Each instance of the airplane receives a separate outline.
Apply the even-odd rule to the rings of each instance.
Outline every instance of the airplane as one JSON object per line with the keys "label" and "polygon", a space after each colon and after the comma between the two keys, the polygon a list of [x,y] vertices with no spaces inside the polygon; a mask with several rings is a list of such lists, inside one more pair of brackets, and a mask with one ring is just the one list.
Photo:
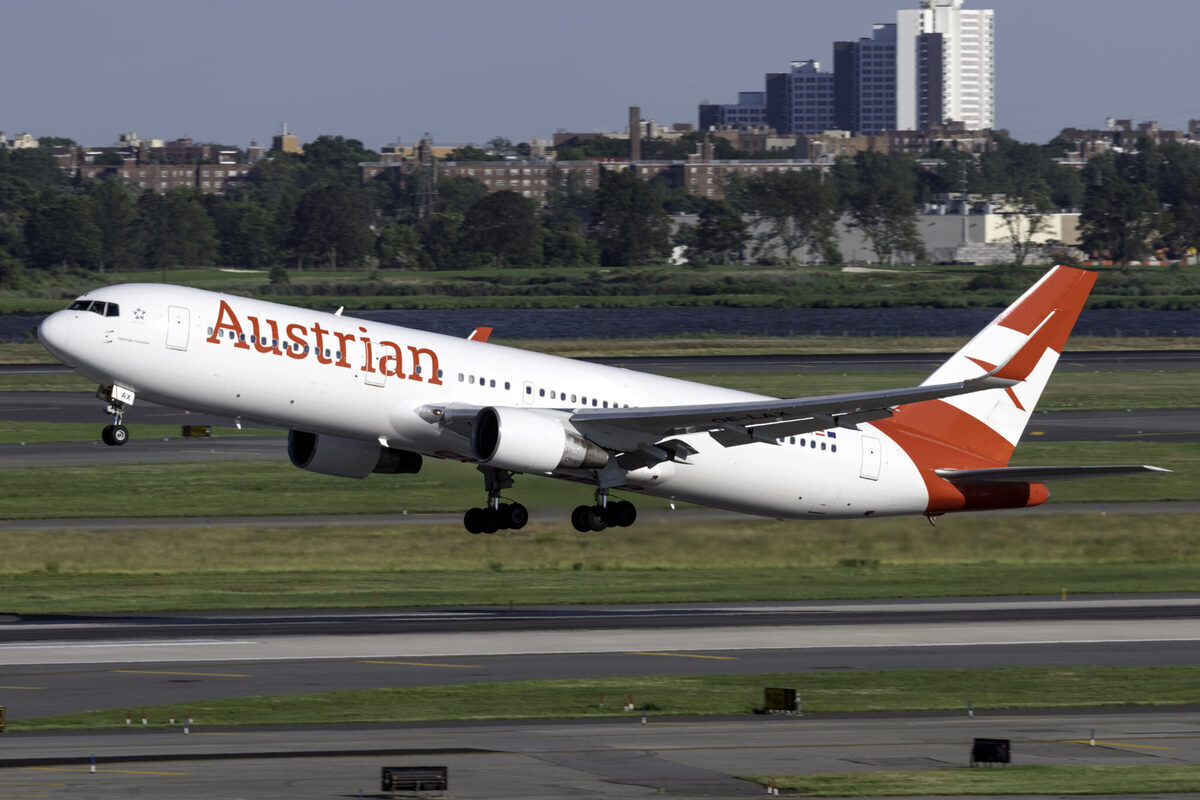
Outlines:
{"label": "airplane", "polygon": [[38,338],[51,353],[95,383],[114,421],[101,432],[105,444],[119,446],[130,438],[123,419],[138,398],[183,409],[253,420],[288,429],[288,458],[300,469],[339,477],[417,473],[425,456],[474,463],[483,475],[486,503],[465,512],[464,527],[473,534],[523,528],[530,515],[525,506],[504,496],[518,474],[545,475],[593,487],[593,504],[575,507],[570,522],[580,533],[632,525],[638,516],[633,502],[610,496],[614,489],[780,519],[823,519],[910,515],[934,518],[952,512],[1037,506],[1046,501],[1051,480],[1170,471],[1146,465],[1012,467],[1007,465],[1097,277],[1093,272],[1058,265],[1052,269],[918,386],[815,397],[781,399],[490,344],[490,328],[478,328],[466,339],[328,313],[174,285],[126,284],[94,289],[40,323]]}

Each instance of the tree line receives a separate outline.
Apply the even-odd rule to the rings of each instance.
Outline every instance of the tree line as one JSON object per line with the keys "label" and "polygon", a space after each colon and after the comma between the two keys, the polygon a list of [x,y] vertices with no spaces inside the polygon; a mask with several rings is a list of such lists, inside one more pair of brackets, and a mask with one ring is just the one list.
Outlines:
{"label": "tree line", "polygon": [[[787,263],[839,263],[838,226],[844,223],[861,230],[882,262],[895,257],[924,258],[915,209],[941,193],[1005,194],[1016,219],[1030,220],[1059,208],[1081,208],[1084,249],[1120,261],[1139,259],[1155,248],[1182,254],[1200,239],[1200,154],[1189,145],[1143,143],[1137,152],[1094,157],[1081,169],[1058,163],[1066,143],[1024,144],[1000,137],[993,151],[979,156],[939,150],[936,161],[868,152],[837,160],[830,170],[777,171],[731,181],[725,199],[712,200],[643,180],[628,170],[602,170],[598,187],[586,189],[570,176],[553,173],[544,205],[511,191],[490,192],[479,180],[457,177],[439,180],[432,194],[421,171],[389,170],[364,185],[357,164],[380,158],[356,140],[323,135],[305,145],[303,154],[272,153],[222,196],[182,188],[163,193],[139,190],[113,177],[71,182],[45,149],[0,150],[0,285],[18,286],[27,270],[77,269],[98,272],[220,265],[272,271],[272,281],[286,282],[288,271],[311,269],[429,269],[526,266],[627,266],[665,263],[675,246],[685,245],[692,263],[729,263],[738,259],[775,260]],[[674,212],[696,214],[695,225],[673,225]],[[1012,237],[1031,239],[1033,230]]]}

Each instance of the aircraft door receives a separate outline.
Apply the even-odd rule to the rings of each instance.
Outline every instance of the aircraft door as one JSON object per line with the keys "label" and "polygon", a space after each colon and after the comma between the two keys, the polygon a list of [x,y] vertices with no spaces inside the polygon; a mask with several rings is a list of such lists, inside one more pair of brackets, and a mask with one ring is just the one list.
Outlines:
{"label": "aircraft door", "polygon": [[186,350],[188,345],[190,322],[190,313],[187,307],[169,306],[168,311],[168,323],[166,345],[168,349]]}
{"label": "aircraft door", "polygon": [[880,442],[876,437],[862,436],[862,458],[860,472],[860,477],[869,480],[878,480],[881,466],[881,455]]}

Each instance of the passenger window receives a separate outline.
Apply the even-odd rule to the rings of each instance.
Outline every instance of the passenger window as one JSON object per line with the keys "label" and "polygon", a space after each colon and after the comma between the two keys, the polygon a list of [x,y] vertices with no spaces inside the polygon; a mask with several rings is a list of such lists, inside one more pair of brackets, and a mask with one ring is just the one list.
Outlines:
{"label": "passenger window", "polygon": [[439,379],[443,378],[443,370],[439,369],[437,372],[437,376]]}
{"label": "passenger window", "polygon": [[527,384],[525,388],[525,392],[528,396],[532,394],[532,387],[528,385]]}
{"label": "passenger window", "polygon": [[556,399],[557,397],[555,390],[551,390],[550,393],[550,399]]}
{"label": "passenger window", "polygon": [[826,450],[826,443],[824,442],[822,442],[820,446],[820,447],[822,451]]}
{"label": "passenger window", "polygon": [[474,385],[475,383],[475,377],[476,376],[473,375],[469,376],[469,384]]}
{"label": "passenger window", "polygon": [[492,378],[489,383],[489,388],[495,388],[496,384],[496,381]]}
{"label": "passenger window", "polygon": [[539,389],[539,396],[541,397],[545,397],[546,391],[545,389]]}
{"label": "passenger window", "polygon": [[603,401],[603,408],[608,408],[609,404],[608,405],[608,401]]}
{"label": "passenger window", "polygon": [[573,393],[571,396],[571,402],[573,403],[577,402],[575,393],[574,395]]}
{"label": "passenger window", "polygon": [[510,382],[506,381],[504,383],[504,389],[508,391],[511,387],[511,386]]}
{"label": "passenger window", "polygon": [[459,373],[458,376],[458,381],[460,382],[464,382],[465,380],[465,376],[463,373]]}
{"label": "passenger window", "polygon": [[837,450],[837,445],[833,443],[830,447],[831,452],[836,452]]}

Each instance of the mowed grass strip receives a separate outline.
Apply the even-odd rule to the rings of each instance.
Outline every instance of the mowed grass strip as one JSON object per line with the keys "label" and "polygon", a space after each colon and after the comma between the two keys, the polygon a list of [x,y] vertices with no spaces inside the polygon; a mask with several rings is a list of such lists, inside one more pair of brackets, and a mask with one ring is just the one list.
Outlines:
{"label": "mowed grass strip", "polygon": [[[1023,668],[670,676],[475,683],[236,698],[192,703],[187,709],[197,726],[301,724],[481,719],[633,717],[622,709],[623,698],[631,696],[635,706],[657,716],[694,715],[749,715],[762,705],[764,686],[794,687],[803,700],[805,714],[961,710],[971,702],[977,713],[1016,708],[1180,705],[1200,702],[1200,667],[1096,668]],[[13,730],[124,727],[125,708],[29,720],[8,720]],[[150,724],[167,725],[172,707],[145,708]],[[377,675],[387,665],[362,663],[361,670]]]}
{"label": "mowed grass strip", "polygon": [[777,601],[845,598],[1028,595],[1053,597],[1100,593],[1189,592],[1200,584],[1200,515],[1144,515],[1088,514],[953,518],[933,527],[921,519],[882,519],[825,523],[645,521],[600,535],[581,535],[563,525],[535,523],[519,532],[472,537],[456,525],[277,527],[214,526],[171,530],[86,531],[0,531],[0,613],[86,613],[202,609],[435,606],[454,605]]}
{"label": "mowed grass strip", "polygon": [[1134,766],[1028,765],[1008,766],[1002,769],[977,769],[965,768],[912,771],[861,772],[807,775],[753,776],[747,778],[767,786],[768,776],[774,779],[777,787],[791,796],[820,797],[1022,795],[1133,795],[1179,793],[1200,793],[1200,765],[1154,764]]}
{"label": "mowed grass strip", "polygon": [[[97,421],[92,423],[17,422],[0,420],[0,444],[61,442],[68,441],[100,441],[100,433],[105,424],[109,424],[112,419],[99,414]],[[136,425],[138,439],[152,440],[178,439],[182,437],[181,425]],[[234,436],[283,436],[285,431],[273,428],[243,428],[211,426],[211,438]]]}
{"label": "mowed grass strip", "polygon": [[[0,519],[149,516],[273,515],[283,514],[460,512],[484,499],[482,479],[472,465],[428,457],[419,475],[373,475],[361,481],[299,471],[283,458],[273,461],[226,461],[131,465],[11,468],[0,471]],[[1200,500],[1200,450],[1193,445],[1159,442],[1057,443],[1030,442],[1018,447],[1013,464],[1152,464],[1173,470],[1173,474],[1084,480],[1051,484],[1052,502],[1098,502]],[[592,500],[592,489],[542,477],[521,475],[506,493],[532,509],[566,509]],[[665,509],[666,501],[637,495],[638,510]],[[858,455],[848,449],[838,457],[857,461]]]}

